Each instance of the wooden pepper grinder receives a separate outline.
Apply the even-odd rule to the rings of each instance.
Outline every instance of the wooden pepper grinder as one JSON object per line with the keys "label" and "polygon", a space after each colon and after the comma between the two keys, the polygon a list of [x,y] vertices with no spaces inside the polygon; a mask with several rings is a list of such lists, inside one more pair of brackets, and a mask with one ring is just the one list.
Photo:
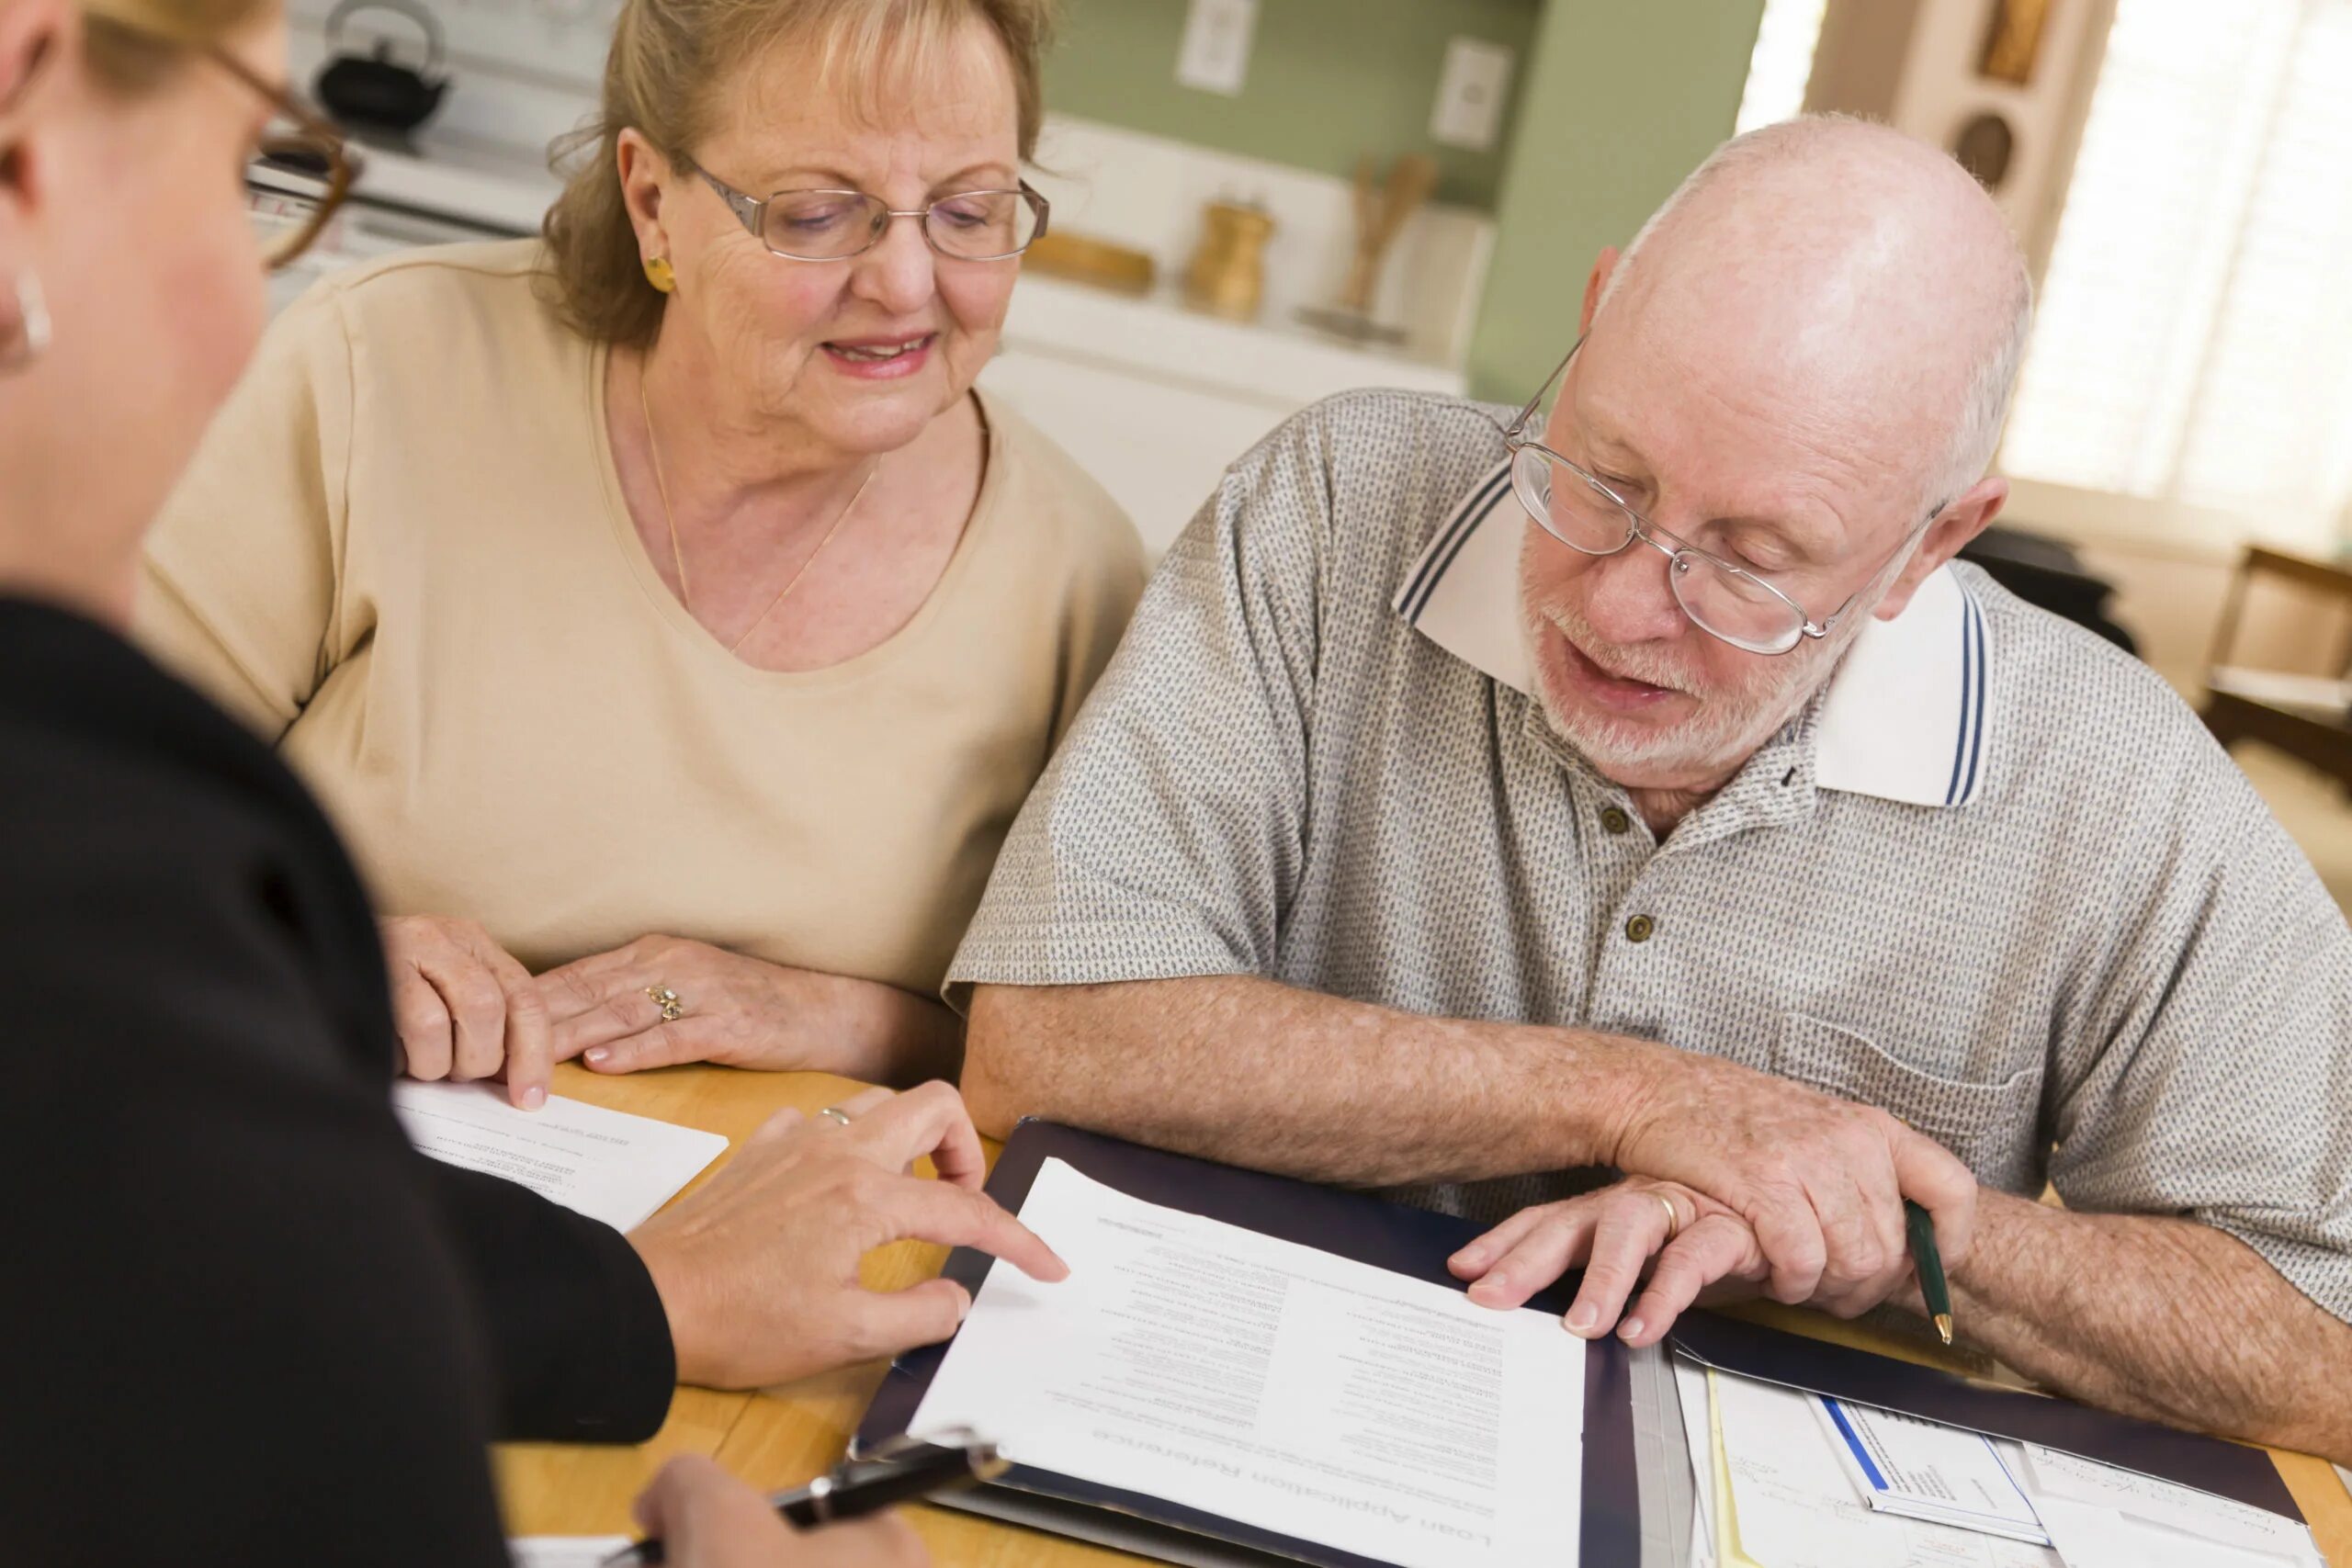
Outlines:
{"label": "wooden pepper grinder", "polygon": [[1219,200],[1204,207],[1203,236],[1185,274],[1185,297],[1195,309],[1232,320],[1248,321],[1256,318],[1264,290],[1264,248],[1275,227],[1270,215],[1258,205]]}

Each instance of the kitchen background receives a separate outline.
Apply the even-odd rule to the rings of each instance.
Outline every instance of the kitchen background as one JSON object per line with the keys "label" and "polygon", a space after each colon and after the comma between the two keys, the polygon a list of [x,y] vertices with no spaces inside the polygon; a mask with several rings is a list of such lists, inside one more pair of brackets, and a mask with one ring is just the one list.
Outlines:
{"label": "kitchen background", "polygon": [[[1230,459],[1289,412],[1330,392],[1376,384],[1519,401],[1565,350],[1586,272],[1600,246],[1624,242],[1673,184],[1725,134],[1810,107],[1870,113],[1960,152],[1994,189],[2033,260],[2043,305],[2000,464],[2017,486],[2000,570],[2060,609],[2120,628],[2153,665],[2249,739],[2236,750],[2340,893],[2352,897],[2351,575],[2335,567],[2352,526],[2352,0],[1069,0],[1035,182],[1053,199],[1056,235],[1092,243],[1031,256],[988,385],[1054,434],[1126,504],[1153,549],[1164,548]],[[369,147],[356,202],[312,271],[429,241],[530,232],[554,188],[544,149],[592,107],[616,0],[294,0],[296,76],[380,42],[399,62],[424,63],[426,11],[448,91],[408,143]],[[1351,278],[1366,231],[1385,240],[1375,272]]]}

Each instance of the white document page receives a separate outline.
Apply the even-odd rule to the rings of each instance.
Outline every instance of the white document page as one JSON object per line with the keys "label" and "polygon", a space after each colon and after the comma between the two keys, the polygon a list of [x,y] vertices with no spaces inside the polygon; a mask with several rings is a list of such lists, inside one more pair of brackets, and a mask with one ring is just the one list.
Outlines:
{"label": "white document page", "polygon": [[1483,1309],[1457,1291],[1130,1198],[1052,1158],[1037,1174],[1019,1216],[1071,1265],[1069,1280],[1043,1285],[1005,1266],[992,1269],[910,1427],[917,1437],[968,1425],[1019,1463],[1136,1493],[1407,1568],[1575,1568],[1579,1551],[1585,1346],[1546,1312]]}
{"label": "white document page", "polygon": [[649,1217],[724,1150],[728,1140],[717,1134],[551,1096],[539,1111],[523,1111],[506,1102],[503,1085],[402,1081],[393,1086],[393,1108],[413,1145],[433,1159],[517,1182],[566,1207],[626,1231]]}
{"label": "white document page", "polygon": [[1729,1478],[1732,1534],[1745,1557],[1764,1568],[2062,1568],[2060,1556],[2049,1548],[1939,1524],[1873,1512],[1856,1495],[1808,1395],[1786,1388],[1716,1372],[1709,1379]]}
{"label": "white document page", "polygon": [[2031,1503],[2009,1468],[2019,1451],[2012,1443],[2006,1460],[1990,1437],[1905,1414],[1815,1395],[1813,1400],[1827,1427],[1833,1446],[1859,1495],[1872,1509],[2047,1545],[2051,1543]]}
{"label": "white document page", "polygon": [[628,1536],[512,1538],[507,1544],[515,1568],[598,1568],[613,1555],[634,1543]]}
{"label": "white document page", "polygon": [[2069,1568],[2097,1568],[2109,1561],[2147,1568],[2162,1563],[2211,1565],[2245,1563],[2319,1568],[2323,1562],[2306,1526],[2279,1515],[2150,1476],[2035,1445],[2026,1445],[2027,1461],[2038,1507]]}

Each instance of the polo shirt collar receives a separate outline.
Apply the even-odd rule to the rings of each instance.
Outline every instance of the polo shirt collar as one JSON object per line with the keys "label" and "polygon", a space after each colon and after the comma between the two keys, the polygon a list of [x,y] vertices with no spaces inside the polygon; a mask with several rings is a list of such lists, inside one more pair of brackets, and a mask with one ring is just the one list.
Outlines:
{"label": "polo shirt collar", "polygon": [[[1902,614],[1892,620],[1871,619],[1854,640],[1821,700],[1814,735],[1815,786],[1939,808],[1969,804],[1984,785],[1982,754],[1987,713],[1987,640],[1982,609],[1949,564],[1927,578]],[[1451,654],[1513,689],[1532,695],[1521,625],[1517,560],[1528,519],[1511,493],[1507,462],[1470,490],[1434,535],[1399,587],[1392,604],[1409,625]]]}

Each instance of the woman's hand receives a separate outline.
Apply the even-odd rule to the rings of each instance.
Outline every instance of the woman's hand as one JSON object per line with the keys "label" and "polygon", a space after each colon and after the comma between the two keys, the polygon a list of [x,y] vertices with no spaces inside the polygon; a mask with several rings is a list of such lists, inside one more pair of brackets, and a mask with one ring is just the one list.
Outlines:
{"label": "woman's hand", "polygon": [[[1452,1257],[1448,1265],[1457,1277],[1472,1280],[1469,1299],[1492,1308],[1514,1308],[1579,1264],[1585,1274],[1565,1322],[1571,1333],[1595,1338],[1615,1327],[1623,1340],[1636,1347],[1656,1343],[1702,1292],[1716,1286],[1711,1299],[1750,1293],[1770,1278],[1770,1268],[1747,1224],[1729,1209],[1680,1184],[1634,1177],[1589,1194],[1521,1211]],[[1625,1304],[1646,1268],[1649,1284],[1628,1313]]]}
{"label": "woman's hand", "polygon": [[672,1459],[636,1502],[633,1512],[645,1534],[662,1538],[665,1562],[679,1568],[923,1568],[930,1557],[910,1526],[894,1513],[798,1532],[778,1517],[764,1497],[707,1458],[695,1455]]}
{"label": "woman's hand", "polygon": [[540,989],[525,968],[473,921],[433,916],[384,918],[379,927],[386,953],[401,1071],[418,1079],[466,1081],[504,1077],[512,1104],[535,1110],[545,1102],[552,1059],[551,1026]]}
{"label": "woman's hand", "polygon": [[555,1060],[579,1058],[593,1071],[616,1074],[699,1061],[769,1070],[814,1069],[870,1081],[901,1082],[954,1071],[961,1037],[946,1008],[893,987],[770,964],[701,942],[657,935],[548,971],[537,982],[552,1024]]}
{"label": "woman's hand", "polygon": [[[849,1124],[786,1111],[770,1119],[711,1182],[639,1226],[629,1237],[650,1272],[671,1322],[680,1381],[729,1388],[767,1386],[944,1339],[954,1333],[971,1303],[960,1284],[935,1278],[890,1294],[869,1292],[861,1285],[858,1265],[868,1251],[904,1238],[978,1247],[1045,1281],[1064,1279],[1069,1269],[1038,1237],[978,1190],[985,1168],[979,1138],[955,1088],[936,1081],[898,1096],[872,1089],[841,1103]],[[941,1179],[928,1181],[907,1173],[929,1155]]]}

